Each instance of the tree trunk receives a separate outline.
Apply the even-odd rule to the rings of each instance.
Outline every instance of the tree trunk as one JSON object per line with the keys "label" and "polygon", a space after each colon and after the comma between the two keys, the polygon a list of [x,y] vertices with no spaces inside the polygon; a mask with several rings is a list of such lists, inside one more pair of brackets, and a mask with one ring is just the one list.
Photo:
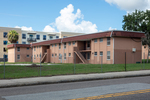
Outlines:
{"label": "tree trunk", "polygon": [[149,56],[149,44],[148,47],[148,53],[147,58],[147,62],[148,64]]}

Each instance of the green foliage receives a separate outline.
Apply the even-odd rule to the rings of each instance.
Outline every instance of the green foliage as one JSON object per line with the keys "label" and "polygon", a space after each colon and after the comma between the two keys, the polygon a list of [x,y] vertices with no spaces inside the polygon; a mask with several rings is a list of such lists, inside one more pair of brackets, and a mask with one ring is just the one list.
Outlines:
{"label": "green foliage", "polygon": [[19,38],[19,34],[14,30],[12,30],[8,33],[7,37],[9,42],[12,43],[16,43],[17,42]]}

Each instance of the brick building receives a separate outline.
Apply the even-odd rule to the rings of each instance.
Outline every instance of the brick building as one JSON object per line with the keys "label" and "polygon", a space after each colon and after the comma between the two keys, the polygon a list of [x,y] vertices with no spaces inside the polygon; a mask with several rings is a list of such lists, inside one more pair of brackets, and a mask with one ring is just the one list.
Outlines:
{"label": "brick building", "polygon": [[[30,45],[29,45],[32,49],[32,53],[29,55],[33,55],[32,60],[34,62],[40,62],[40,56],[41,58],[41,62],[56,63],[75,63],[73,62],[79,63],[83,63],[100,64],[102,60],[104,64],[120,64],[125,62],[125,51],[126,53],[126,59],[127,63],[132,63],[141,62],[142,58],[142,44],[141,39],[144,35],[145,34],[140,32],[120,31],[115,30],[113,31],[108,31],[96,33],[81,35],[63,38],[51,40],[40,42],[34,43]],[[26,60],[16,60],[11,60],[15,58],[9,58],[8,56],[8,62],[13,61],[18,62],[22,62]],[[18,47],[11,46],[9,47],[8,45],[8,52],[10,52],[10,48],[19,48],[19,44]],[[21,45],[20,43],[20,49],[21,48],[25,48],[22,43]],[[18,56],[17,50],[14,55]],[[22,53],[21,49],[20,50]]]}

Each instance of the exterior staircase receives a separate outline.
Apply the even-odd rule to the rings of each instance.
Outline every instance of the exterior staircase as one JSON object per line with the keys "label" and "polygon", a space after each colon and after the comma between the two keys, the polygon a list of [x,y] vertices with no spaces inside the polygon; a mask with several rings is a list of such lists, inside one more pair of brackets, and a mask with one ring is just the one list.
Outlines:
{"label": "exterior staircase", "polygon": [[74,49],[75,54],[79,57],[79,59],[83,62],[81,63],[87,64],[88,62],[81,53],[80,51],[75,48]]}
{"label": "exterior staircase", "polygon": [[44,58],[46,57],[47,53],[47,51],[43,56],[41,60],[41,63],[44,62]]}

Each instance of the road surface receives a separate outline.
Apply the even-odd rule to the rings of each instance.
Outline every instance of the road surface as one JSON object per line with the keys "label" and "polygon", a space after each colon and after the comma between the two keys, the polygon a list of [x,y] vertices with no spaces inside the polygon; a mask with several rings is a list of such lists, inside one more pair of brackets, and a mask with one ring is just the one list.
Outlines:
{"label": "road surface", "polygon": [[143,76],[145,77],[141,77],[123,78],[114,79],[100,80],[89,81],[77,82],[64,83],[52,84],[40,85],[28,86],[18,87],[4,88],[0,88],[0,100],[150,100],[150,76]]}

